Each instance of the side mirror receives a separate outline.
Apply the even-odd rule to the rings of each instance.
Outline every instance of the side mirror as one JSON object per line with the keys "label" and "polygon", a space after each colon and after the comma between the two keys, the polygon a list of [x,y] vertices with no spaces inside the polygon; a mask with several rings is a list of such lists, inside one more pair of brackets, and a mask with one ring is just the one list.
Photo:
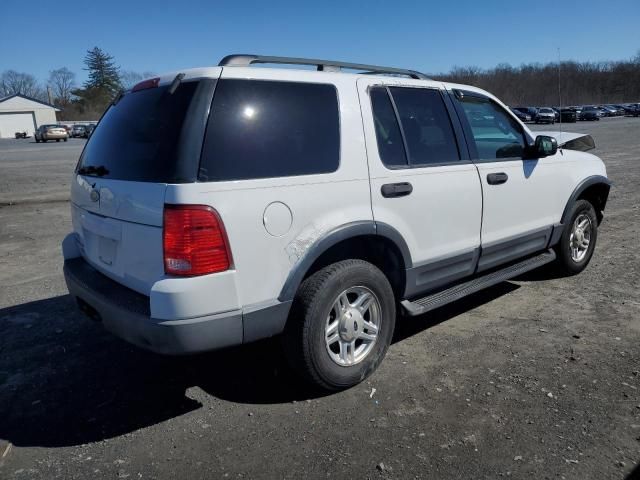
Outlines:
{"label": "side mirror", "polygon": [[541,158],[549,156],[555,155],[558,149],[557,141],[555,137],[540,135],[535,138],[535,142],[533,146],[528,148],[529,152],[528,158]]}

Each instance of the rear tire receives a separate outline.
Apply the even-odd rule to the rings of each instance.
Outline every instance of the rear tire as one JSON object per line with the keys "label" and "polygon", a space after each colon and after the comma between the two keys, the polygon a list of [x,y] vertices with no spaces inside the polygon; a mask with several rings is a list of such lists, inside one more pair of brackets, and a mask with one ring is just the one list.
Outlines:
{"label": "rear tire", "polygon": [[56,139],[56,142],[59,142],[60,140],[61,139]]}
{"label": "rear tire", "polygon": [[324,390],[335,391],[351,387],[361,382],[374,372],[383,359],[392,339],[396,319],[395,298],[390,284],[385,275],[375,266],[362,260],[351,259],[332,264],[315,273],[304,281],[297,292],[283,337],[285,353],[291,366],[309,383]]}
{"label": "rear tire", "polygon": [[557,263],[562,272],[568,275],[574,275],[583,271],[589,263],[594,251],[597,239],[597,230],[598,222],[595,210],[592,204],[585,200],[578,200],[573,206],[570,213],[568,223],[564,226],[564,231],[558,244],[555,248],[557,255]]}

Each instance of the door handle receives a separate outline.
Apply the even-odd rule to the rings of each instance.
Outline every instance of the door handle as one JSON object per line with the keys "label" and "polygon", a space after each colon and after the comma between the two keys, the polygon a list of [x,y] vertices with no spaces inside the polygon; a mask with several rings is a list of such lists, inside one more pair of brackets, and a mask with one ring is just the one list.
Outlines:
{"label": "door handle", "polygon": [[381,192],[382,196],[386,198],[390,198],[406,196],[412,193],[413,189],[412,185],[408,182],[403,182],[399,183],[385,184],[381,186]]}
{"label": "door handle", "polygon": [[508,175],[503,172],[499,172],[501,173],[491,173],[487,175],[487,183],[491,185],[497,185],[506,183],[508,179]]}

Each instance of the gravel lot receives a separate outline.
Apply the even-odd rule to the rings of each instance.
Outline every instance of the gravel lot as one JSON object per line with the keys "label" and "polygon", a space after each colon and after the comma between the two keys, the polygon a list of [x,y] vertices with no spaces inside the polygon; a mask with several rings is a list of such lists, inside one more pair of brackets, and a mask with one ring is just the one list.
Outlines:
{"label": "gravel lot", "polygon": [[85,141],[37,144],[31,140],[0,140],[0,479],[104,478],[423,478],[626,478],[640,460],[640,253],[640,118],[613,118],[599,122],[565,125],[565,130],[592,132],[614,184],[592,264],[580,276],[556,279],[550,270],[529,274],[422,317],[400,320],[394,342],[380,369],[367,382],[342,393],[321,397],[303,388],[287,368],[275,340],[196,357],[166,358],[140,351],[115,338],[79,314],[64,288],[59,243],[70,228],[67,200],[70,174]]}

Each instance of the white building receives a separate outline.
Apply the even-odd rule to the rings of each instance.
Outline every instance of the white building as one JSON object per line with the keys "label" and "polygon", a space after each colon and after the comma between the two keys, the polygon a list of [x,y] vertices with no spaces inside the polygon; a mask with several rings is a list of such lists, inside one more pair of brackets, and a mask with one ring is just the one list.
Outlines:
{"label": "white building", "polygon": [[7,97],[0,98],[0,138],[14,138],[16,132],[27,131],[28,135],[32,136],[37,127],[44,124],[57,124],[56,113],[61,110],[52,105],[20,94],[15,94]]}

